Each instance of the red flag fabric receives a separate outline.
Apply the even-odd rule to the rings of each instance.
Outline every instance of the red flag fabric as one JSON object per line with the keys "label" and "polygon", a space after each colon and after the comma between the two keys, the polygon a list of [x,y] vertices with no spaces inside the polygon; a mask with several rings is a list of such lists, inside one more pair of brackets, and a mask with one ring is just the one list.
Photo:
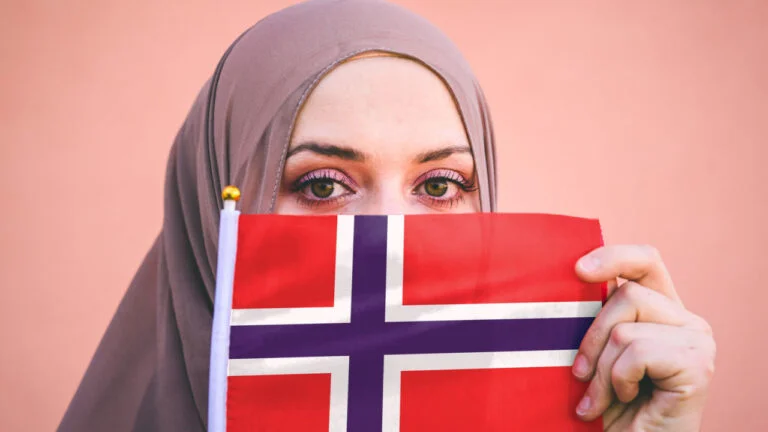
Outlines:
{"label": "red flag fabric", "polygon": [[605,284],[586,284],[577,279],[573,267],[578,258],[602,244],[600,225],[596,220],[550,215],[524,214],[469,214],[461,215],[371,216],[318,216],[240,215],[234,269],[226,402],[226,430],[317,431],[535,430],[540,431],[602,431],[601,420],[585,424],[576,418],[574,409],[587,386],[572,377],[570,370],[578,345],[605,298]]}

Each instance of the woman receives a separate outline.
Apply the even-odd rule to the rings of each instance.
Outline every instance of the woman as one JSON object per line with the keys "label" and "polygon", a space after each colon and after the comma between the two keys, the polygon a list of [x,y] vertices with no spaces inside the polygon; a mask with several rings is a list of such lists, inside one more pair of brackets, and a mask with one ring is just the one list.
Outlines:
{"label": "woman", "polygon": [[[172,148],[167,174],[163,228],[125,296],[63,420],[60,430],[137,430],[192,431],[205,429],[208,367],[218,214],[222,186],[232,183],[242,188],[241,210],[247,213],[410,213],[494,211],[496,196],[493,135],[487,105],[468,65],[446,37],[426,21],[396,6],[380,1],[325,1],[308,2],[267,17],[241,36],[225,54],[211,80],[203,88]],[[609,246],[593,251],[578,262],[575,270],[584,281],[612,283],[611,296],[584,339],[572,371],[579,379],[592,381],[576,412],[586,421],[602,415],[607,430],[699,431],[707,388],[713,372],[714,342],[706,322],[685,309],[657,252],[647,246]],[[617,276],[629,281],[616,288]]]}

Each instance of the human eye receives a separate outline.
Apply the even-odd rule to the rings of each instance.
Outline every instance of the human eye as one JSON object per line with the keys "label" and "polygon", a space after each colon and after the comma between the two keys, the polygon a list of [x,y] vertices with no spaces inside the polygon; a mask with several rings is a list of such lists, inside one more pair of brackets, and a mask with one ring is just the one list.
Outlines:
{"label": "human eye", "polygon": [[476,186],[472,180],[469,180],[457,171],[446,169],[438,169],[427,172],[416,180],[416,186],[413,190],[413,194],[417,196],[424,203],[433,207],[444,208],[450,208],[460,203],[464,198],[466,193],[476,190]]}
{"label": "human eye", "polygon": [[350,198],[357,193],[355,183],[349,176],[338,170],[326,168],[328,169],[320,169],[309,172],[303,175],[293,183],[292,192],[295,193],[299,204],[308,207],[328,206],[329,207],[341,205],[346,199]]}

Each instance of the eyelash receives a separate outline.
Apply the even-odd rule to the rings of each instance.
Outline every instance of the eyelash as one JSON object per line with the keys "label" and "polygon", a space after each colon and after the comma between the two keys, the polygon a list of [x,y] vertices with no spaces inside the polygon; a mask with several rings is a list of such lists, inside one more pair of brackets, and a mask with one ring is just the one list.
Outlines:
{"label": "eyelash", "polygon": [[291,188],[292,192],[296,194],[300,204],[309,207],[315,207],[321,205],[328,205],[337,204],[342,200],[347,198],[348,194],[328,199],[308,198],[303,190],[312,185],[313,183],[326,182],[330,181],[339,184],[350,192],[355,192],[356,184],[349,176],[335,169],[320,169],[307,173],[294,182]]}
{"label": "eyelash", "polygon": [[[477,187],[473,180],[468,180],[456,171],[444,169],[435,169],[419,177],[416,181],[416,186],[412,193],[418,196],[420,200],[426,200],[430,206],[442,208],[451,208],[464,200],[464,193],[476,191]],[[348,191],[352,193],[356,192],[357,185],[350,177],[336,169],[319,169],[305,174],[292,184],[291,191],[297,195],[297,199],[301,205],[308,207],[316,207],[322,205],[330,206],[339,204],[343,200],[349,199],[349,193],[340,196],[327,199],[317,198],[310,198],[304,190],[315,183],[324,182],[332,182],[340,185]],[[430,181],[435,180],[445,181],[456,186],[463,192],[454,197],[448,198],[435,197],[425,193],[416,192]]]}
{"label": "eyelash", "polygon": [[[467,179],[457,172],[452,170],[441,169],[437,169],[429,172],[418,178],[416,182],[417,186],[413,193],[423,199],[427,200],[431,205],[442,208],[451,208],[460,203],[465,199],[463,193],[469,193],[478,189],[473,181]],[[415,191],[422,187],[429,181],[435,180],[445,181],[455,185],[463,192],[454,197],[448,198],[435,197],[428,194],[419,194]]]}

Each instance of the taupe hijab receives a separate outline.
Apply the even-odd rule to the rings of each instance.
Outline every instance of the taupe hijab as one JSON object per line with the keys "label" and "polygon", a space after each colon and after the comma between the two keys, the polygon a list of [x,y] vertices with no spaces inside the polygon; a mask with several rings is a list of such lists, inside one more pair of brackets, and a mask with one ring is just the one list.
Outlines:
{"label": "taupe hijab", "polygon": [[179,132],[171,150],[166,176],[164,218],[161,232],[130,285],[60,425],[60,431],[201,431],[206,429],[208,372],[219,211],[222,205],[220,191],[225,184],[237,184],[242,190],[241,210],[246,213],[268,213],[273,211],[292,126],[299,107],[315,84],[335,65],[358,54],[375,50],[393,53],[419,61],[437,73],[452,91],[463,118],[475,159],[482,210],[495,210],[496,195],[493,134],[486,101],[467,63],[446,36],[424,19],[400,7],[381,1],[359,0],[317,0],[294,6],[265,18],[243,34],[224,55],[211,79],[205,84]]}

